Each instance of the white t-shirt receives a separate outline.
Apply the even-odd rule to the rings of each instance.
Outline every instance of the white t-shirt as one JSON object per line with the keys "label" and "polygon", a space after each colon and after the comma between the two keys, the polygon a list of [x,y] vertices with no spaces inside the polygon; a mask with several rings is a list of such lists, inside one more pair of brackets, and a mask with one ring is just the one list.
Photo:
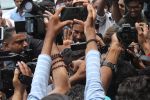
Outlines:
{"label": "white t-shirt", "polygon": [[17,13],[17,7],[13,9],[4,14],[3,13],[3,18],[10,19],[14,21],[25,21],[25,17],[22,15],[24,14],[20,15],[18,11]]}
{"label": "white t-shirt", "polygon": [[113,20],[110,12],[105,12],[104,16],[101,16],[97,15],[96,19],[99,23],[99,27],[98,31],[99,35],[101,33],[103,37],[108,28],[112,26],[114,23],[115,25],[115,21]]}

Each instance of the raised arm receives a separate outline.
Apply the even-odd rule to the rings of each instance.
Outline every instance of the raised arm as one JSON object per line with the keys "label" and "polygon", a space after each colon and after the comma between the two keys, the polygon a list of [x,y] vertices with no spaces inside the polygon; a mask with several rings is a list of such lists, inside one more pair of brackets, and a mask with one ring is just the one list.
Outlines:
{"label": "raised arm", "polygon": [[52,45],[56,36],[63,27],[68,24],[72,23],[72,21],[65,21],[61,22],[59,18],[59,14],[60,14],[63,8],[62,8],[58,10],[57,10],[55,14],[50,16],[49,17],[49,21],[47,25],[49,25],[46,27],[48,27],[44,41],[43,47],[42,50],[41,55],[39,55],[38,59],[37,64],[34,75],[32,82],[31,89],[31,91],[28,97],[28,100],[40,100],[45,96],[48,94],[47,88],[48,86],[49,77],[51,68],[51,61],[52,61],[50,56],[51,56]]}
{"label": "raised arm", "polygon": [[97,48],[96,39],[96,35],[94,26],[95,16],[96,18],[96,13],[94,9],[91,5],[89,5],[87,6],[88,10],[88,15],[87,19],[84,24],[85,24],[84,27],[84,31],[86,38],[87,42],[86,55],[86,82],[84,98],[86,100],[103,100],[105,97],[104,90],[102,86],[102,83],[100,79],[100,55]]}

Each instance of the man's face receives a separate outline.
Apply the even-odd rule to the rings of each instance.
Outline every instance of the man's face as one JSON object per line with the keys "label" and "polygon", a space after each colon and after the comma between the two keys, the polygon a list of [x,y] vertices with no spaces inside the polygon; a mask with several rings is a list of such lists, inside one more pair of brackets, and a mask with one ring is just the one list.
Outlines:
{"label": "man's face", "polygon": [[72,32],[73,36],[73,40],[75,43],[78,42],[85,42],[86,40],[84,33],[84,29],[83,25],[78,24],[74,24],[73,27]]}
{"label": "man's face", "polygon": [[23,0],[13,0],[15,1],[15,5],[18,7],[20,7],[20,3],[21,4]]}
{"label": "man's face", "polygon": [[22,33],[16,34],[16,32],[14,32],[11,39],[8,41],[6,47],[7,45],[7,50],[8,50],[14,53],[19,53],[23,51],[25,49],[27,49],[25,48],[29,45],[28,44],[26,41],[27,37],[26,34]]}
{"label": "man's face", "polygon": [[130,15],[130,16],[135,18],[139,16],[139,14],[140,16],[143,8],[141,4],[137,1],[132,1],[128,3],[130,4],[127,5],[127,9]]}

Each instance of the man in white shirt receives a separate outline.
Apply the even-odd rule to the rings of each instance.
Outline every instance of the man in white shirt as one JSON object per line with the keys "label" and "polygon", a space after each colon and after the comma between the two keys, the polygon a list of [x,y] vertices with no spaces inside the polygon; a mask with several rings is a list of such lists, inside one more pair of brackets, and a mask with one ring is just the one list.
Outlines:
{"label": "man in white shirt", "polygon": [[13,9],[3,15],[3,18],[12,19],[10,20],[17,21],[25,21],[25,17],[23,11],[23,9],[20,9],[20,5],[23,0],[14,0],[16,6],[17,7]]}
{"label": "man in white shirt", "polygon": [[106,2],[108,1],[104,0],[93,0],[93,5],[97,12],[96,23],[96,29],[98,34],[102,34],[103,37],[107,29],[115,23],[113,19],[112,18],[111,13],[105,10]]}

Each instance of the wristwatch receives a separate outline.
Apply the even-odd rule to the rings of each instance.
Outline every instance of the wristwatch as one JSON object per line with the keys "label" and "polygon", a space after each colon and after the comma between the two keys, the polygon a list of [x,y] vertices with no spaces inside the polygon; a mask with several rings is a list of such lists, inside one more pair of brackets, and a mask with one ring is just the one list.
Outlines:
{"label": "wristwatch", "polygon": [[112,68],[110,69],[114,72],[118,71],[117,70],[116,64],[112,64],[112,63],[105,60],[104,60],[101,65],[102,66],[106,66],[110,68]]}

